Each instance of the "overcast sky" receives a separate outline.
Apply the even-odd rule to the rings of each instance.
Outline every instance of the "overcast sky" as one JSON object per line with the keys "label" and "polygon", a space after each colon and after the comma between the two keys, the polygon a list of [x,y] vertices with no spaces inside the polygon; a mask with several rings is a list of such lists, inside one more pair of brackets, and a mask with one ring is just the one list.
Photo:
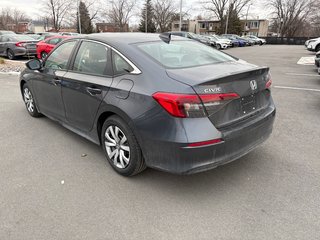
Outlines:
{"label": "overcast sky", "polygon": [[[22,11],[26,12],[27,15],[33,19],[37,19],[41,14],[42,4],[44,0],[0,0],[1,2],[0,8],[9,7],[13,8],[17,8]],[[249,9],[248,18],[258,18],[262,19],[270,17],[270,12],[265,7],[263,3],[266,0],[252,0],[252,4]],[[204,17],[210,18],[210,14],[205,12],[202,7],[201,0],[183,0],[183,10],[188,11],[192,18],[193,18],[200,14]],[[141,9],[142,3],[143,5],[144,0],[138,0],[138,7],[140,7],[136,9]],[[139,18],[134,17],[131,21],[133,23],[137,23]],[[106,3],[108,0],[96,0],[96,2]],[[180,0],[173,0],[178,7]]]}

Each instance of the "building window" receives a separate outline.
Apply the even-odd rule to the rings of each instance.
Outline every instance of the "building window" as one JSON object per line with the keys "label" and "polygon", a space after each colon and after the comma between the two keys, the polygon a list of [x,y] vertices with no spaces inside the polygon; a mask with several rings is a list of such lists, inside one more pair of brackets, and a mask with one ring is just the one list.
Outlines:
{"label": "building window", "polygon": [[250,28],[256,29],[259,28],[259,21],[254,21],[250,22]]}
{"label": "building window", "polygon": [[174,28],[179,28],[179,24],[174,24]]}

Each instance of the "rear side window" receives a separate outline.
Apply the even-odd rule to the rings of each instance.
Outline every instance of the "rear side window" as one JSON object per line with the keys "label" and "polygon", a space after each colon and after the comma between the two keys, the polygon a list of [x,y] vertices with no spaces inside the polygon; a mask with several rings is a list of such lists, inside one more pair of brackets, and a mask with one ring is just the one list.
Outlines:
{"label": "rear side window", "polygon": [[48,45],[49,44],[56,45],[62,41],[64,39],[60,38],[52,38],[54,39],[47,40]]}
{"label": "rear side window", "polygon": [[134,70],[129,64],[128,62],[123,59],[120,55],[113,51],[113,65],[114,75],[119,75],[128,73]]}
{"label": "rear side window", "polygon": [[110,66],[111,62],[109,58],[110,53],[110,49],[104,45],[94,42],[88,42],[84,41],[81,45],[76,56],[73,68],[74,71],[90,74],[97,75],[106,75],[110,76]]}
{"label": "rear side window", "polygon": [[45,67],[48,68],[55,69],[66,70],[67,68],[68,61],[72,52],[73,49],[76,43],[76,41],[72,41],[64,43],[54,50],[47,59],[45,63]]}
{"label": "rear side window", "polygon": [[138,45],[138,48],[144,52],[151,58],[155,60],[164,66],[168,68],[180,68],[195,67],[204,65],[213,64],[230,61],[235,61],[235,59],[228,55],[216,50],[211,47],[205,45],[194,41],[172,41],[168,44],[161,41],[158,42],[144,43]]}

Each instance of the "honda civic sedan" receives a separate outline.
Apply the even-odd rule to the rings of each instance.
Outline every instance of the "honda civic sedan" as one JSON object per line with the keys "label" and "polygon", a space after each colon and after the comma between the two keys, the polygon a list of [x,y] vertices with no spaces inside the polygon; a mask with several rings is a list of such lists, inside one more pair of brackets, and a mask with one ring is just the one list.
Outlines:
{"label": "honda civic sedan", "polygon": [[11,35],[1,35],[0,38],[0,56],[5,56],[11,60],[12,60],[20,56],[35,56],[36,54],[36,44],[38,41],[32,38],[27,35],[23,35],[13,34]]}
{"label": "honda civic sedan", "polygon": [[33,118],[44,115],[97,144],[101,145],[107,160],[116,172],[125,176],[133,176],[148,167],[179,174],[186,174],[204,171],[232,161],[246,154],[264,142],[271,134],[275,117],[275,107],[270,92],[271,79],[268,67],[259,67],[225,54],[210,47],[190,39],[174,36],[169,33],[159,35],[139,33],[102,33],[68,39],[59,44],[43,61],[36,59],[29,61],[26,69],[21,73],[20,82],[21,93],[28,112]]}

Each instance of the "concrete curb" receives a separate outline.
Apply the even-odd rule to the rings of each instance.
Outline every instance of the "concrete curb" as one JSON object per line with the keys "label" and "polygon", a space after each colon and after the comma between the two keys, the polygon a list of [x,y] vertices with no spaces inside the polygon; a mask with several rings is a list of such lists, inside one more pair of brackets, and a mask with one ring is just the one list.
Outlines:
{"label": "concrete curb", "polygon": [[5,75],[20,75],[21,72],[0,72],[0,74]]}

